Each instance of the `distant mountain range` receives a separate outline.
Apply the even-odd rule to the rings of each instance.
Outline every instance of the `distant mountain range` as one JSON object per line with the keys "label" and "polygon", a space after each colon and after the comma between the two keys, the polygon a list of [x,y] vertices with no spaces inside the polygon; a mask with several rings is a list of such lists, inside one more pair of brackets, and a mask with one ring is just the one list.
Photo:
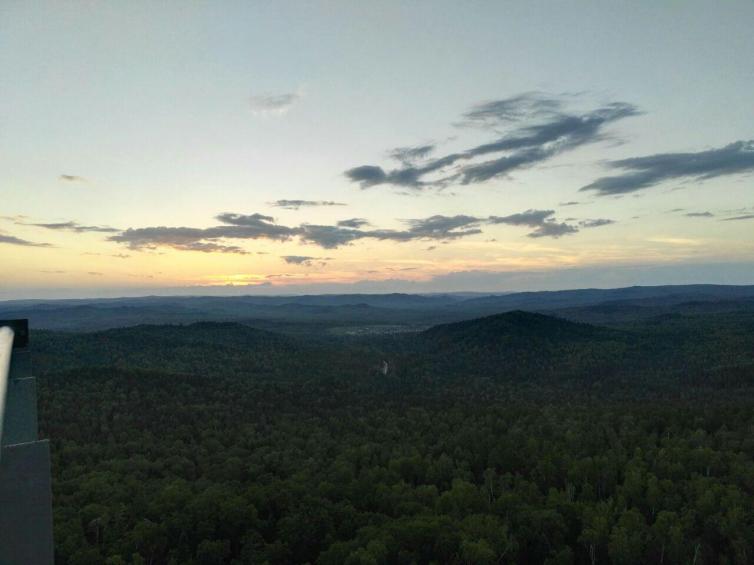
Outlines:
{"label": "distant mountain range", "polygon": [[295,331],[301,331],[301,324],[318,324],[328,328],[362,326],[388,326],[401,325],[420,330],[438,324],[465,320],[515,310],[522,310],[555,314],[562,318],[599,324],[618,324],[668,313],[701,313],[754,310],[754,286],[685,285],[680,286],[631,287],[612,289],[590,289],[481,295],[455,294],[424,295],[406,294],[357,294],[260,297],[256,296],[226,297],[147,297],[110,299],[40,300],[21,300],[0,302],[0,319],[29,318],[33,328],[79,331],[87,331],[147,324],[186,324],[201,321],[233,321],[268,329],[288,331],[287,325],[296,326]]}

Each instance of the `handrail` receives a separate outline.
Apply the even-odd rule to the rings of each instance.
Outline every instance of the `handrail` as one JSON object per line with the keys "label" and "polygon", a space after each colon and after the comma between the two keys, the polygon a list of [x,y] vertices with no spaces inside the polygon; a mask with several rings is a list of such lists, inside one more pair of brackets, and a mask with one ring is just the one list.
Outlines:
{"label": "handrail", "polygon": [[2,448],[3,426],[5,415],[7,393],[9,377],[11,356],[14,339],[14,332],[12,328],[6,326],[0,328],[0,459],[2,455]]}

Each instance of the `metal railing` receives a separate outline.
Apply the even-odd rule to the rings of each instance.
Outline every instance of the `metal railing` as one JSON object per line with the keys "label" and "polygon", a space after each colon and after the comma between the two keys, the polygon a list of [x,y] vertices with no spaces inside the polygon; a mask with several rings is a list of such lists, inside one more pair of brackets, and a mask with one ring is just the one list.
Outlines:
{"label": "metal railing", "polygon": [[0,328],[0,461],[2,457],[3,424],[5,420],[5,413],[10,369],[11,357],[15,334],[12,328],[5,326]]}
{"label": "metal railing", "polygon": [[12,564],[51,565],[54,561],[52,521],[51,464],[49,442],[38,438],[36,379],[32,376],[31,353],[28,347],[28,320],[0,320],[0,565]]}

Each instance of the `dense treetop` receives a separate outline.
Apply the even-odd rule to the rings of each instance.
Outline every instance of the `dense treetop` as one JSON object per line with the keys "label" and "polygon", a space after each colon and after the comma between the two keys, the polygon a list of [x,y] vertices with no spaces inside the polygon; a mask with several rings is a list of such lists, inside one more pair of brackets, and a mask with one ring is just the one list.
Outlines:
{"label": "dense treetop", "polygon": [[754,319],[742,313],[662,316],[609,329],[516,311],[415,334],[330,340],[287,337],[242,325],[205,323],[185,326],[145,326],[87,334],[33,332],[36,371],[40,378],[40,421],[53,446],[56,559],[62,564],[385,563],[750,563],[754,554]]}

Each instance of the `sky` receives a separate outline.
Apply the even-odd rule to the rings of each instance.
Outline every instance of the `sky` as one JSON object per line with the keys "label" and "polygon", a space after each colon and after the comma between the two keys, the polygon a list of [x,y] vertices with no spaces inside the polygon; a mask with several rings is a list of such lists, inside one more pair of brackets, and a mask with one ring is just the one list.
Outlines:
{"label": "sky", "polygon": [[275,2],[52,2],[7,0],[0,9],[0,299],[192,294],[277,294],[335,292],[484,292],[687,283],[754,284],[754,33],[754,4],[750,0],[616,3],[551,1]]}

